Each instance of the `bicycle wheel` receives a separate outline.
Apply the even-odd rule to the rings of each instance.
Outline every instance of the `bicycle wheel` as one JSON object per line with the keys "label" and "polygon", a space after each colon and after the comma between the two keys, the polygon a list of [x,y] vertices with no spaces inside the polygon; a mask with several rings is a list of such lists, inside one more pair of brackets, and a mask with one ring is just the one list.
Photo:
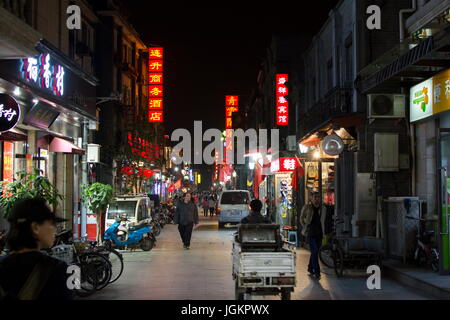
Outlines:
{"label": "bicycle wheel", "polygon": [[80,284],[80,290],[74,290],[76,295],[82,298],[90,296],[97,291],[98,284],[98,280],[97,275],[93,266],[84,262],[79,262],[81,263],[77,264],[80,268],[81,275]]}
{"label": "bicycle wheel", "polygon": [[96,277],[97,281],[97,285],[96,290],[98,291],[104,288],[108,285],[112,275],[112,268],[111,264],[109,260],[99,253],[90,252],[84,254],[80,256],[80,260],[85,264],[89,265],[92,269]]}
{"label": "bicycle wheel", "polygon": [[333,255],[334,267],[335,272],[338,277],[342,277],[343,276],[344,268],[344,256],[342,248],[338,245],[337,244],[336,250],[333,251]]}
{"label": "bicycle wheel", "polygon": [[123,258],[122,254],[117,251],[113,249],[107,251],[107,257],[110,261],[112,270],[112,274],[111,278],[109,282],[110,284],[113,283],[118,280],[121,276],[123,272],[124,267]]}
{"label": "bicycle wheel", "polygon": [[332,269],[333,267],[334,269],[333,251],[333,248],[331,244],[326,244],[321,247],[319,253],[319,258],[322,263],[327,267]]}

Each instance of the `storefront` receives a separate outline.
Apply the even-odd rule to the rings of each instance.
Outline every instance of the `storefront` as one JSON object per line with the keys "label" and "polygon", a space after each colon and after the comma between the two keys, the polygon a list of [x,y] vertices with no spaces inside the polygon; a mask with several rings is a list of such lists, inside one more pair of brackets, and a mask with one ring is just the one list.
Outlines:
{"label": "storefront", "polygon": [[69,220],[64,227],[68,229],[78,230],[78,213],[80,209],[80,196],[82,165],[82,157],[85,153],[85,145],[88,141],[83,131],[83,127],[96,122],[95,100],[96,90],[95,86],[80,69],[59,53],[42,53],[40,56],[26,59],[0,61],[0,93],[15,98],[20,108],[20,118],[16,127],[0,135],[2,160],[0,173],[2,181],[12,181],[19,171],[26,171],[30,173],[37,169],[55,185],[64,198],[56,208],[57,213]]}
{"label": "storefront", "polygon": [[[344,231],[349,232],[351,227],[352,217],[347,214],[344,208],[348,201],[348,194],[352,192],[351,187],[354,183],[352,177],[344,174],[348,162],[353,162],[353,158],[345,157],[352,152],[357,144],[356,140],[345,128],[334,126],[327,126],[311,135],[300,141],[300,152],[299,157],[302,163],[305,175],[300,186],[300,197],[303,201],[303,205],[310,202],[312,193],[318,193],[321,195],[322,203],[327,209],[326,226],[325,234],[332,233],[333,221],[333,217],[346,221],[344,225],[339,226],[338,232]],[[350,202],[355,198],[351,197]]]}
{"label": "storefront", "polygon": [[410,93],[410,119],[413,137],[415,165],[414,176],[414,194],[427,201],[427,212],[428,228],[437,230],[439,235],[436,240],[439,245],[441,259],[441,274],[450,274],[450,239],[449,235],[450,219],[450,116],[450,69],[449,69],[411,88]]}

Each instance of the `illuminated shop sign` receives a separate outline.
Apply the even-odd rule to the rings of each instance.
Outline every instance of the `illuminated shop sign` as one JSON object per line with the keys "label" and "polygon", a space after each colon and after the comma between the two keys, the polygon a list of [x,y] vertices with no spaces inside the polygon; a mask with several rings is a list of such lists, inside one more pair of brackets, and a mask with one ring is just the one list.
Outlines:
{"label": "illuminated shop sign", "polygon": [[31,82],[38,84],[41,88],[50,90],[57,96],[64,96],[64,79],[65,71],[63,67],[59,65],[52,65],[51,58],[49,54],[43,54],[36,58],[28,58],[22,60],[22,65],[21,70],[24,78]]}
{"label": "illuminated shop sign", "polygon": [[294,172],[297,166],[297,162],[296,158],[281,158],[279,159],[271,162],[271,171],[272,173],[283,172]]}
{"label": "illuminated shop sign", "polygon": [[411,88],[410,93],[410,121],[413,122],[430,117],[445,111],[450,110],[450,69],[445,71]]}
{"label": "illuminated shop sign", "polygon": [[233,114],[239,111],[239,96],[226,96],[226,129],[225,148],[226,152],[225,153],[225,157],[224,162],[226,163],[227,152],[232,151],[233,149],[233,122],[232,118]]}
{"label": "illuminated shop sign", "polygon": [[289,104],[286,98],[287,95],[289,94],[288,89],[285,85],[288,80],[288,74],[278,74],[276,77],[276,100],[277,98],[276,106],[276,110],[277,126],[287,126],[289,123]]}
{"label": "illuminated shop sign", "polygon": [[5,132],[10,130],[14,128],[18,123],[20,119],[20,107],[16,100],[10,96],[5,94],[0,94],[0,132]]}
{"label": "illuminated shop sign", "polygon": [[162,123],[164,120],[164,73],[163,75],[164,67],[164,49],[160,47],[149,48],[148,84],[149,84],[148,92],[149,100],[149,123]]}

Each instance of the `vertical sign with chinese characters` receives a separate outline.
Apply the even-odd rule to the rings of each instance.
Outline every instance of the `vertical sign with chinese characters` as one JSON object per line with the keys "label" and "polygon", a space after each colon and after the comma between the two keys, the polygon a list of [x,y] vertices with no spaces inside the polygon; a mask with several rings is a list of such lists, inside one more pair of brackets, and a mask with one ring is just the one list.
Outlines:
{"label": "vertical sign with chinese characters", "polygon": [[288,89],[285,84],[288,82],[288,74],[278,74],[276,77],[276,110],[277,126],[287,126],[289,123],[289,104],[286,98],[287,95],[289,94]]}
{"label": "vertical sign with chinese characters", "polygon": [[14,148],[14,144],[11,142],[6,142],[5,140],[3,147],[3,182],[8,183],[9,183],[13,182],[14,170],[13,164]]}
{"label": "vertical sign with chinese characters", "polygon": [[149,49],[149,55],[148,78],[149,88],[148,92],[149,100],[149,122],[154,123],[162,123],[164,119],[164,73],[163,75],[164,67],[164,49],[161,47],[153,47]]}
{"label": "vertical sign with chinese characters", "polygon": [[226,164],[227,160],[227,153],[233,151],[233,119],[232,121],[233,113],[239,112],[239,96],[226,96],[226,129],[225,150],[224,161]]}

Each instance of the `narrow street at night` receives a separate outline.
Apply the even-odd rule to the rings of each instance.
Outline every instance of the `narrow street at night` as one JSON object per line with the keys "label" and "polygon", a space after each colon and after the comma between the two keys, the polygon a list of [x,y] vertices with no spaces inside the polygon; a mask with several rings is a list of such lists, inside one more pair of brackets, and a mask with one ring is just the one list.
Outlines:
{"label": "narrow street at night", "polygon": [[[51,313],[61,317],[74,310],[86,317],[94,317],[84,309],[66,304],[94,304],[103,319],[110,309],[115,320],[119,309],[136,318],[135,309],[120,304],[143,304],[147,316],[162,309],[164,320],[188,320],[245,318],[251,320],[281,319],[281,311],[303,316],[305,305],[324,318],[337,315],[365,317],[375,311],[386,313],[385,302],[404,312],[419,310],[420,301],[450,301],[450,0],[339,0],[264,2],[243,1],[173,2],[149,0],[0,0],[0,311],[10,300],[48,302],[65,310]],[[352,310],[357,301],[371,305],[360,314]],[[397,307],[406,300],[412,300],[411,307]],[[112,308],[98,307],[107,301],[112,301]],[[423,306],[432,317],[435,311]]]}
{"label": "narrow street at night", "polygon": [[[192,245],[190,250],[183,250],[176,225],[167,225],[158,240],[157,245],[151,252],[127,252],[123,251],[125,266],[123,275],[118,281],[90,297],[89,300],[234,300],[234,282],[231,276],[232,262],[231,258],[232,238],[237,229],[232,227],[228,229],[219,231],[217,227],[217,218],[206,218],[202,217],[200,225],[196,227],[192,239]],[[363,273],[353,273],[339,280],[330,269],[324,271],[323,278],[319,281],[311,279],[306,272],[309,258],[309,252],[300,248],[297,252],[297,272],[298,282],[295,291],[292,296],[292,300],[427,300],[432,298],[417,291],[403,286],[389,279],[382,278],[382,290],[368,291],[366,284],[367,276]],[[250,300],[262,299],[267,300],[280,299],[274,296],[254,297],[246,297]]]}

